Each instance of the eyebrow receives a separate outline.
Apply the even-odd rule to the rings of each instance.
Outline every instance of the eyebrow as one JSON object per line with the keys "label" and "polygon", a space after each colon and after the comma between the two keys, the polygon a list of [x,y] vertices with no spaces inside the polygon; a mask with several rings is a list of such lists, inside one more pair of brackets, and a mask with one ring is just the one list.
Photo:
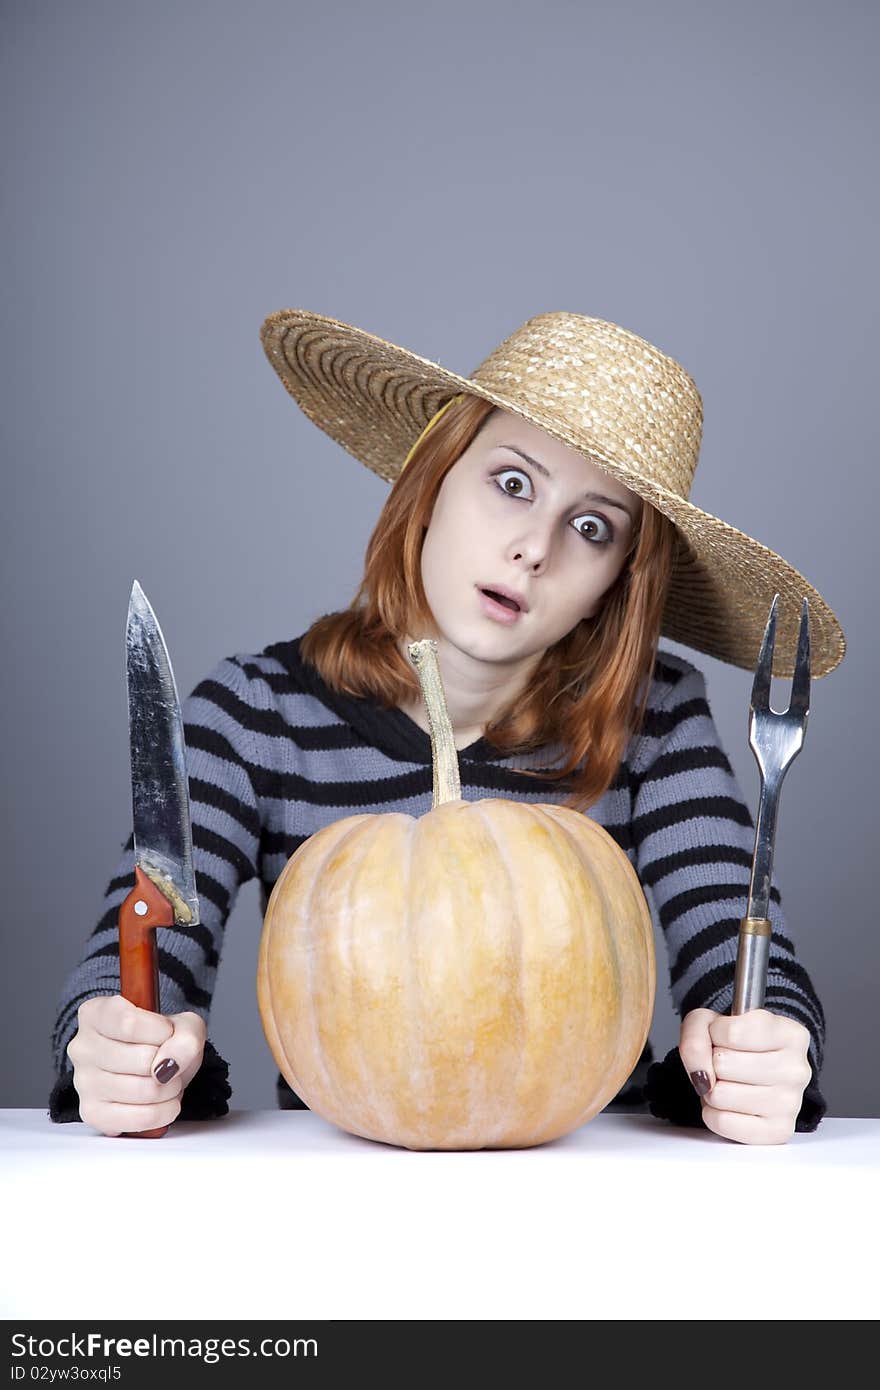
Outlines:
{"label": "eyebrow", "polygon": [[[631,510],[626,504],[596,492],[590,491],[582,494],[583,500],[598,501],[617,509],[626,513],[632,522],[634,518]],[[514,445],[499,444],[494,447],[506,449],[515,453],[535,468],[539,473],[548,478],[553,478],[545,466]]]}

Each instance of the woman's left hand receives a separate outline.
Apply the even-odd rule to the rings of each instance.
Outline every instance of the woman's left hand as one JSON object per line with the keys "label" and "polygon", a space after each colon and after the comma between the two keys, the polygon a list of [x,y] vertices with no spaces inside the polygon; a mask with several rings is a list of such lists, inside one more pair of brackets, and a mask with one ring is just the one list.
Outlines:
{"label": "woman's left hand", "polygon": [[[787,1142],[794,1130],[803,1094],[812,1074],[807,1055],[811,1039],[808,1030],[799,1022],[761,1008],[734,1016],[722,1015],[708,1009],[697,1009],[687,1014],[682,1021],[678,1053],[701,1098],[703,1123],[721,1137],[748,1144],[779,1144]],[[703,1073],[708,1084],[704,1094],[699,1073]]]}

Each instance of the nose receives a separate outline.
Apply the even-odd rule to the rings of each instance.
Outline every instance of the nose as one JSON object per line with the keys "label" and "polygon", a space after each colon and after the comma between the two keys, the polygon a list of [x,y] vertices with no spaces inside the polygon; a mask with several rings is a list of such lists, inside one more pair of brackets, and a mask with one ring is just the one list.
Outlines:
{"label": "nose", "polygon": [[512,561],[526,564],[530,569],[537,570],[546,567],[551,550],[552,535],[550,526],[533,525],[525,534],[521,533],[513,540],[508,548],[508,554]]}

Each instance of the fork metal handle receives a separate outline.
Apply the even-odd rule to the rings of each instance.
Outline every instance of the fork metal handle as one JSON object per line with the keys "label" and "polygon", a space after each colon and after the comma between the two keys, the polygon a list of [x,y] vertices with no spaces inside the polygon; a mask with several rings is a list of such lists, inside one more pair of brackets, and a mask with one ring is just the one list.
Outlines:
{"label": "fork metal handle", "polygon": [[735,1015],[763,1007],[772,930],[770,921],[766,918],[747,917],[740,920],[733,1004],[730,1014]]}
{"label": "fork metal handle", "polygon": [[770,775],[765,779],[762,769],[762,776],[753,855],[746,920],[757,920],[766,919],[769,908],[773,859],[780,787],[783,774]]}

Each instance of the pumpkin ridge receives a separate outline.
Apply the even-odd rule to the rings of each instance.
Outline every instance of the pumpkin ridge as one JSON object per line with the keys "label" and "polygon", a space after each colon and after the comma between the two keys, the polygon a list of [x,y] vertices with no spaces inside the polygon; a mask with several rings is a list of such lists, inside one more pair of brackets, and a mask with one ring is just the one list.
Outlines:
{"label": "pumpkin ridge", "polygon": [[[359,925],[357,910],[359,891],[356,887],[372,852],[374,842],[380,839],[385,833],[388,816],[377,815],[371,818],[373,824],[357,828],[365,831],[357,845],[359,856],[347,880],[347,905],[346,916],[348,931],[344,938],[349,984],[348,1006],[350,1022],[356,1035],[362,1035],[363,1000],[358,1001],[356,986],[361,973],[356,954],[356,929]],[[383,1106],[365,1066],[365,1057],[362,1049],[354,1048],[359,1063],[360,1079],[359,1094],[355,1098],[355,1107],[364,1110],[365,1127],[387,1132],[387,1106]],[[351,1099],[346,1096],[346,1106],[351,1109]]]}
{"label": "pumpkin ridge", "polygon": [[[555,808],[539,803],[531,803],[528,807],[529,817],[542,821],[551,846],[560,828],[564,832],[563,836],[578,872],[583,873],[585,868],[581,845],[576,835],[571,832],[571,828],[565,817],[558,818],[548,813]],[[522,1136],[523,1142],[529,1145],[537,1143],[547,1142],[558,1136],[555,1132],[547,1133],[546,1122],[534,1128],[526,1135]],[[583,1122],[582,1117],[595,1113],[591,1102],[579,1112],[578,1124]],[[609,899],[602,893],[602,901],[604,920],[609,920]],[[619,972],[614,951],[612,947],[608,952],[612,958],[615,977],[619,986]],[[583,932],[579,932],[582,948]]]}
{"label": "pumpkin ridge", "polygon": [[[274,920],[277,914],[277,906],[283,884],[279,887],[282,878],[289,881],[292,858],[287,861],[274,885],[267,911],[264,927],[264,936],[261,942],[261,952],[264,957],[264,973],[265,987],[271,1006],[272,1036],[275,1040],[289,1072],[288,1083],[293,1082],[293,1090],[304,1099],[302,1083],[299,1079],[291,1062],[288,1048],[283,1035],[276,1022],[276,998],[272,983],[273,977],[279,974],[278,970],[272,968],[272,957],[273,943],[279,939],[280,933],[274,930]],[[279,1061],[279,1069],[284,1071]]]}
{"label": "pumpkin ridge", "polygon": [[[644,1036],[649,1032],[654,1005],[654,991],[651,984],[655,961],[653,950],[653,922],[635,870],[626,854],[603,826],[584,814],[583,820],[595,833],[594,838],[605,845],[611,852],[618,851],[617,858],[624,880],[628,886],[632,902],[642,917],[646,930],[640,937],[643,946],[644,979],[649,999],[648,1018]],[[567,822],[569,808],[549,805],[539,808],[577,845],[577,838]],[[615,934],[609,934],[613,947],[612,955],[619,999],[625,997],[621,969],[621,943]],[[609,921],[615,921],[614,905],[609,895],[605,872],[595,875]],[[618,1013],[615,1053],[626,1038],[628,1027],[623,1010]],[[636,1066],[645,1040],[631,1057],[629,1071]]]}
{"label": "pumpkin ridge", "polygon": [[[331,1077],[324,1055],[323,1046],[318,1026],[316,997],[314,987],[314,958],[312,948],[312,929],[310,928],[307,952],[306,950],[309,1011],[312,1028],[312,1038],[311,1055],[318,1058],[327,1091],[332,1093],[335,1099],[334,1108],[337,1114],[345,1115],[345,1107],[335,1077]],[[311,925],[314,900],[331,854],[358,834],[363,822],[360,818],[357,824],[349,827],[345,834],[333,838],[311,875],[303,915],[305,921]]]}
{"label": "pumpkin ridge", "polygon": [[[621,963],[621,943],[618,935],[614,928],[616,915],[615,906],[611,899],[605,873],[597,873],[595,877],[604,909],[605,918],[612,928],[607,934],[611,947],[610,955],[612,959],[617,999],[624,999]],[[612,1055],[616,1058],[621,1050],[621,1044],[625,1037],[627,1025],[625,1009],[619,1007],[616,1012],[616,1030]],[[563,826],[564,834],[572,840],[576,839],[567,826]]]}
{"label": "pumpkin ridge", "polygon": [[[623,875],[628,880],[631,900],[644,919],[646,928],[642,937],[644,981],[648,992],[649,1004],[646,1038],[653,1020],[656,992],[656,958],[653,919],[648,902],[635,869],[626,855],[626,861],[630,870],[629,875]],[[638,1056],[634,1056],[632,1062],[633,1068],[638,1063]]]}
{"label": "pumpkin ridge", "polygon": [[[406,1018],[418,1059],[417,1075],[420,1082],[412,1088],[407,1125],[411,1136],[411,1146],[422,1149],[446,1148],[443,1143],[423,1141],[426,1133],[430,1138],[437,1134],[436,1111],[447,1103],[442,1094],[444,1066],[438,1062],[437,1051],[433,1044],[426,1045],[419,1037],[427,1009],[443,1009],[451,996],[439,994],[429,970],[439,940],[448,951],[448,944],[440,937],[430,935],[427,924],[432,920],[432,911],[411,914],[412,898],[419,902],[425,881],[438,862],[436,842],[438,823],[466,812],[469,804],[458,797],[433,806],[423,815],[415,819],[411,836],[406,918],[412,944],[407,956],[415,1004],[411,1001]],[[450,908],[450,925],[459,926],[454,904]],[[414,881],[420,887],[414,894],[408,890]],[[423,979],[428,983],[422,988]]]}
{"label": "pumpkin ridge", "polygon": [[405,953],[407,986],[405,1014],[407,1028],[406,1053],[411,1073],[414,1059],[417,1067],[416,1074],[423,1074],[425,1060],[423,1047],[418,1038],[417,1020],[421,1017],[421,1008],[412,1008],[413,997],[419,995],[418,971],[415,964],[416,946],[411,917],[411,887],[413,867],[415,838],[418,830],[419,818],[411,818],[406,839],[407,852],[403,890],[404,911],[403,916],[403,937]]}
{"label": "pumpkin ridge", "polygon": [[[262,989],[264,1000],[269,1006],[261,1008],[262,1022],[272,1054],[283,1074],[284,1070],[278,1058],[283,1057],[292,1079],[297,1080],[276,1021],[278,1015],[272,982],[273,976],[278,974],[270,969],[270,952],[272,937],[271,908],[268,908],[261,937],[258,958],[258,1000]],[[300,1095],[299,1083],[293,1089]]]}
{"label": "pumpkin ridge", "polygon": [[[564,837],[583,872],[585,868],[582,832],[586,827],[592,838],[614,857],[619,848],[602,826],[583,813],[572,812],[570,808],[538,803],[533,807],[550,826],[562,831]],[[613,925],[617,916],[605,872],[592,867],[590,873],[591,880],[601,902],[604,921]],[[608,943],[608,957],[615,982],[615,995],[620,1000],[624,998],[621,964],[621,941],[612,930],[602,936]],[[625,1009],[619,1008],[616,1012],[616,1031],[609,1052],[612,1064],[619,1054],[629,1026]],[[593,1092],[589,1102],[580,1113],[575,1127],[579,1127],[597,1113],[595,1102],[597,1092]],[[570,814],[578,815],[577,830],[571,825]],[[606,1104],[613,1098],[609,1095]]]}
{"label": "pumpkin ridge", "polygon": [[[626,852],[622,850],[615,839],[605,827],[584,813],[574,813],[583,815],[584,820],[600,839],[611,844],[619,853],[619,862],[622,875],[629,885],[633,900],[642,916],[645,923],[651,930],[650,939],[653,943],[653,918],[640,879]],[[559,824],[564,824],[565,814],[570,808],[550,805],[542,808]],[[653,969],[655,965],[653,949],[646,957],[646,963]]]}
{"label": "pumpkin ridge", "polygon": [[[517,938],[518,956],[518,967],[515,996],[518,1004],[517,1017],[517,1063],[511,1086],[511,1094],[515,1097],[521,1076],[525,1052],[526,1031],[524,1010],[522,1004],[522,993],[524,978],[524,943],[522,927],[517,914],[515,914],[518,930]],[[496,833],[490,817],[484,813],[484,802],[479,800],[469,804],[489,833],[489,837],[499,853],[508,881],[511,902],[516,905],[515,879],[511,871],[502,840]],[[509,1122],[502,1117],[497,1137],[504,1140]],[[483,1147],[492,1147],[492,1140],[488,1138]]]}

